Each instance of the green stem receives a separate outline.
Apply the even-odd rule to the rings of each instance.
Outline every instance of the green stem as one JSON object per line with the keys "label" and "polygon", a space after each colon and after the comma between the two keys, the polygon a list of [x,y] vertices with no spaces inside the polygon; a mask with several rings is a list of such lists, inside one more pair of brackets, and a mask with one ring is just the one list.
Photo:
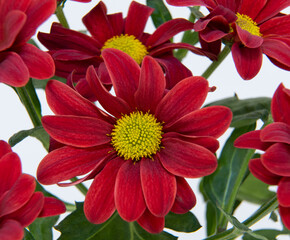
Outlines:
{"label": "green stem", "polygon": [[66,18],[63,11],[63,6],[61,5],[59,6],[58,6],[55,12],[55,14],[57,17],[59,21],[62,25],[63,27],[68,28],[69,28],[69,26]]}
{"label": "green stem", "polygon": [[222,62],[230,52],[231,50],[229,46],[225,45],[223,49],[220,53],[218,57],[218,60],[217,61],[213,61],[210,65],[202,75],[202,77],[206,78],[207,80],[211,75]]}
{"label": "green stem", "polygon": [[[88,191],[88,189],[82,184],[84,183],[80,183],[74,186],[84,195],[85,197]],[[73,182],[79,180],[77,179],[79,178],[75,177],[70,180]]]}
{"label": "green stem", "polygon": [[63,201],[65,205],[67,213],[68,212],[72,212],[76,210],[76,206],[73,204],[67,203]]}

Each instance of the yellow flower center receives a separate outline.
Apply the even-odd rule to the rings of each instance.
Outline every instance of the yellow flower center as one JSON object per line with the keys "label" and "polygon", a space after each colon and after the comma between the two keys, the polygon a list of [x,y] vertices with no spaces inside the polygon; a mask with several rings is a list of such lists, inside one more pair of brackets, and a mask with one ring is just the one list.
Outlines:
{"label": "yellow flower center", "polygon": [[154,115],[137,111],[135,112],[129,114],[131,115],[125,115],[118,119],[111,134],[111,143],[119,156],[123,157],[126,160],[131,159],[135,161],[139,160],[143,157],[150,158],[159,150],[161,146],[160,147],[163,132],[162,131],[162,124],[158,122]]}
{"label": "yellow flower center", "polygon": [[236,24],[242,28],[242,29],[247,31],[253,35],[259,36],[263,36],[262,35],[260,32],[260,28],[258,27],[256,22],[252,20],[249,16],[242,14],[237,13],[236,15],[238,19],[236,20]]}
{"label": "yellow flower center", "polygon": [[132,57],[138,64],[142,64],[141,63],[144,57],[148,54],[146,46],[142,44],[143,43],[134,37],[136,36],[124,34],[126,35],[121,34],[120,36],[115,36],[107,40],[103,46],[101,50],[103,50],[107,48],[112,48],[120,50],[126,53]]}

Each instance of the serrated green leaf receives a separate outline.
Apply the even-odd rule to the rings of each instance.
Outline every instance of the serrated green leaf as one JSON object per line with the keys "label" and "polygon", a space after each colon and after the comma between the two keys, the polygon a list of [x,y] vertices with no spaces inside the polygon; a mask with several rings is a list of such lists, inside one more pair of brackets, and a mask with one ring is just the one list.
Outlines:
{"label": "serrated green leaf", "polygon": [[23,240],[35,240],[31,233],[25,228],[24,231],[24,236]]}
{"label": "serrated green leaf", "polygon": [[166,215],[165,220],[165,227],[166,227],[173,230],[181,232],[193,232],[198,230],[201,226],[199,222],[193,213],[189,212],[188,212],[184,214],[176,214],[174,213],[170,212]]}
{"label": "serrated green leaf", "polygon": [[172,17],[169,11],[162,0],[146,0],[146,5],[155,9],[151,16],[153,22],[155,27],[157,28],[158,27],[162,24],[172,19]]}
{"label": "serrated green leaf", "polygon": [[[258,234],[260,236],[264,236],[266,239],[271,240],[277,240],[277,236],[285,234],[289,234],[289,231],[280,231],[276,229],[263,229],[259,230],[253,231],[254,234]],[[245,240],[255,240],[258,239],[254,236],[247,233],[245,233],[242,239]]]}
{"label": "serrated green leaf", "polygon": [[9,144],[13,147],[14,146],[18,143],[20,142],[27,137],[30,136],[37,138],[42,143],[46,150],[47,149],[49,148],[49,136],[42,126],[38,126],[36,127],[28,130],[24,130],[20,131],[12,136],[9,140]]}
{"label": "serrated green leaf", "polygon": [[40,240],[51,240],[53,239],[52,228],[56,223],[59,217],[60,216],[51,216],[53,217],[38,218],[31,224],[28,227],[29,230],[35,239]]}

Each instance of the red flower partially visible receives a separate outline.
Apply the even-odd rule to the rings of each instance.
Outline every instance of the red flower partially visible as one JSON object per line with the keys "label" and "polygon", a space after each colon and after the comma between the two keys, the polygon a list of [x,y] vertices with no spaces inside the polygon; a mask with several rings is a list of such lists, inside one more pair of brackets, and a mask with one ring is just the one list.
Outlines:
{"label": "red flower partially visible", "polygon": [[260,69],[262,64],[262,54],[264,54],[277,66],[285,70],[290,70],[290,16],[281,14],[280,11],[290,6],[290,0],[276,0],[254,1],[250,0],[236,1],[210,0],[166,0],[170,4],[180,6],[198,5],[205,6],[210,10],[210,14],[198,20],[195,25],[194,29],[199,32],[200,41],[204,49],[213,51],[216,55],[220,51],[221,39],[234,43],[231,48],[233,59],[238,72],[242,78],[246,80],[251,79],[256,76]]}
{"label": "red flower partially visible", "polygon": [[23,229],[29,225],[38,217],[45,217],[57,215],[64,213],[66,209],[62,202],[52,197],[44,197],[43,193],[39,192],[35,192],[36,183],[34,177],[22,173],[20,160],[17,154],[12,151],[10,145],[4,141],[0,141],[0,240],[21,240],[24,235]]}
{"label": "red flower partially visible", "polygon": [[104,85],[110,85],[111,83],[101,56],[103,49],[110,48],[120,49],[135,59],[139,65],[147,54],[155,58],[162,67],[166,75],[167,84],[165,88],[170,89],[178,82],[182,79],[192,75],[190,71],[173,56],[172,49],[185,48],[199,55],[206,55],[214,59],[215,56],[200,49],[185,43],[170,43],[170,38],[183,31],[194,28],[192,23],[184,19],[175,19],[167,22],[158,27],[153,34],[144,33],[144,29],[147,22],[154,9],[134,1],[132,1],[129,8],[127,17],[123,18],[122,13],[108,14],[105,4],[101,2],[90,11],[87,15],[83,17],[83,22],[92,36],[75,31],[66,29],[57,23],[53,23],[49,34],[43,33],[38,33],[38,38],[43,45],[50,50],[49,52],[52,56],[56,65],[56,75],[67,78],[70,73],[75,70],[74,76],[78,82],[82,77],[82,88],[86,83],[84,80],[87,68],[91,65],[95,67]]}
{"label": "red flower partially visible", "polygon": [[35,34],[37,28],[52,14],[53,14],[56,8],[56,0],[9,0],[9,1],[0,1],[0,82],[2,82],[12,86],[19,87],[24,86],[28,81],[30,77],[38,79],[46,79],[52,77],[54,74],[54,64],[53,60],[49,54],[26,42]]}
{"label": "red flower partially visible", "polygon": [[229,127],[232,116],[230,109],[222,106],[216,106],[200,109],[207,95],[209,89],[207,81],[201,77],[189,77],[179,82],[169,91],[165,89],[166,83],[164,73],[156,60],[149,56],[145,56],[141,67],[128,55],[116,49],[104,49],[102,55],[112,81],[116,96],[111,95],[103,86],[93,67],[89,67],[87,74],[87,79],[100,104],[109,114],[104,112],[68,86],[55,80],[49,81],[46,90],[48,104],[56,116],[46,116],[42,118],[43,126],[52,138],[65,145],[49,153],[39,164],[37,175],[39,181],[44,184],[58,184],[62,186],[72,185],[72,183],[61,183],[73,177],[88,174],[76,183],[90,179],[94,179],[85,198],[84,209],[85,214],[89,221],[98,224],[106,221],[117,210],[120,216],[127,221],[137,221],[143,228],[152,233],[160,232],[164,227],[164,217],[170,211],[177,213],[187,213],[195,204],[195,196],[184,177],[196,178],[211,174],[217,168],[217,161],[214,154],[219,145],[216,139]]}
{"label": "red flower partially visible", "polygon": [[249,164],[249,168],[253,175],[265,183],[272,185],[278,185],[277,196],[279,204],[279,209],[281,218],[286,227],[290,230],[290,116],[289,112],[290,106],[290,89],[286,89],[281,83],[273,97],[271,107],[274,123],[270,124],[263,129],[250,132],[239,137],[235,142],[235,146],[241,148],[251,148],[265,151],[265,153],[261,155],[261,158],[251,160]]}

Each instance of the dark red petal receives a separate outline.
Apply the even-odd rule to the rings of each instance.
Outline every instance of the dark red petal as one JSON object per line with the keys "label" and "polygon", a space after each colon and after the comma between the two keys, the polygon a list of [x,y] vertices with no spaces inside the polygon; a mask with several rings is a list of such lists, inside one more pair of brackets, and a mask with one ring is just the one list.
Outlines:
{"label": "dark red petal", "polygon": [[115,36],[118,36],[122,34],[123,33],[124,25],[124,20],[122,14],[123,13],[113,13],[115,14],[111,14],[107,15],[107,18],[112,28],[114,37]]}
{"label": "dark red petal", "polygon": [[290,207],[283,207],[279,205],[279,211],[282,222],[283,222],[287,229],[290,229]]}
{"label": "dark red petal", "polygon": [[146,210],[144,213],[137,221],[140,226],[150,233],[154,234],[159,233],[162,231],[165,225],[165,221],[164,217],[157,217],[153,215],[148,211],[150,210]]}
{"label": "dark red petal", "polygon": [[140,163],[135,163],[128,159],[121,167],[117,175],[115,189],[114,193],[115,199],[115,204],[118,212],[121,217],[125,220],[130,222],[138,219],[144,212],[146,208],[145,202],[141,185],[140,170]]}
{"label": "dark red petal", "polygon": [[5,192],[11,188],[20,176],[22,172],[21,167],[21,162],[17,154],[12,152],[8,153],[7,152],[4,156],[0,157],[0,196],[2,196]]}
{"label": "dark red petal", "polygon": [[171,173],[175,175],[183,177],[196,178],[205,176],[210,174],[214,172],[217,166],[217,160],[214,154],[202,146],[198,145],[178,139],[171,138],[163,139],[162,144],[164,147],[159,154],[160,160],[165,169],[166,169]]}
{"label": "dark red petal", "polygon": [[117,174],[121,166],[125,163],[124,160],[117,157],[109,162],[105,167],[95,178],[87,193],[84,204],[84,212],[86,216],[89,221],[95,224],[99,224],[104,222],[111,217],[115,210],[114,195],[115,182]]}
{"label": "dark red petal", "polygon": [[267,38],[268,37],[270,38],[271,36],[266,36],[269,35],[277,35],[281,37],[286,37],[289,33],[290,15],[286,15],[279,17],[275,17],[271,19],[270,19],[259,26],[260,27],[260,31],[263,35],[263,36]]}
{"label": "dark red petal", "polygon": [[18,222],[14,220],[10,219],[6,219],[8,220],[4,220],[1,224],[0,231],[0,239],[3,240],[22,240],[24,236],[23,226]]}
{"label": "dark red petal", "polygon": [[279,204],[280,205],[284,207],[290,207],[290,178],[288,177],[283,177],[279,183],[277,192],[277,196]]}
{"label": "dark red petal", "polygon": [[167,129],[165,125],[164,130],[175,132],[192,136],[211,136],[217,138],[221,136],[228,128],[231,122],[232,118],[232,113],[230,109],[226,107],[222,106],[214,106],[210,107],[207,107],[193,112],[186,115],[177,121]]}
{"label": "dark red petal", "polygon": [[288,144],[278,143],[276,143],[267,149],[267,150],[261,157],[263,165],[270,171],[278,175],[290,177],[290,149]]}
{"label": "dark red petal", "polygon": [[65,212],[66,211],[66,207],[65,207],[64,203],[59,200],[52,197],[45,197],[43,207],[38,217],[47,217],[52,216],[59,215]]}
{"label": "dark red petal", "polygon": [[172,207],[171,211],[177,214],[184,214],[186,213],[195,206],[196,202],[196,198],[190,186],[185,179],[180,177],[176,177],[177,185],[177,191],[175,201]]}
{"label": "dark red petal", "polygon": [[288,111],[290,108],[290,96],[288,93],[287,95],[287,90],[282,83],[281,83],[276,90],[272,99],[271,106],[271,111],[273,118],[275,122],[283,122],[289,125],[290,125],[290,116],[288,112]]}
{"label": "dark red petal", "polygon": [[[6,154],[12,152],[12,150],[9,144],[6,142],[2,140],[0,140],[0,159]],[[1,173],[0,175],[1,177]]]}
{"label": "dark red petal", "polygon": [[134,1],[132,1],[129,8],[125,24],[125,33],[129,35],[133,35],[137,38],[139,38],[143,33],[144,29],[149,17],[153,13],[154,9],[145,5],[139,3]]}
{"label": "dark red petal", "polygon": [[118,118],[119,118],[124,114],[128,114],[131,110],[131,109],[127,103],[122,98],[114,96],[104,87],[96,73],[94,67],[90,66],[87,71],[86,78],[92,90],[103,108],[108,112],[114,116]]}
{"label": "dark red petal", "polygon": [[217,40],[212,42],[206,42],[206,41],[201,38],[203,37],[199,37],[199,39],[202,49],[213,54],[214,54],[215,58],[212,58],[216,60],[219,53],[220,53],[221,47],[221,40]]}
{"label": "dark red petal", "polygon": [[238,43],[234,43],[231,50],[232,50],[232,56],[237,70],[239,74],[244,80],[248,80],[253,78],[256,76],[260,69],[262,64],[262,52],[261,48],[249,48],[242,46]]}
{"label": "dark red petal", "polygon": [[129,105],[134,107],[134,95],[137,89],[139,82],[140,68],[136,61],[129,56],[125,53],[119,50],[115,49],[106,49],[102,51],[102,55],[112,81],[116,95],[116,96],[121,98],[126,101]]}
{"label": "dark red petal", "polygon": [[78,176],[88,173],[90,171],[98,165],[102,163],[104,159],[112,148],[109,146],[103,146],[96,148],[91,148],[81,149],[69,147],[63,147],[55,150],[46,155],[40,163],[37,170],[37,177],[39,181],[43,184],[55,184],[72,178]]}
{"label": "dark red petal", "polygon": [[267,1],[268,0],[256,0],[254,6],[253,3],[251,0],[242,0],[239,6],[238,13],[240,14],[244,14],[250,17],[251,19],[255,19],[255,18],[257,15],[262,9],[265,5]]}
{"label": "dark red petal", "polygon": [[150,212],[154,215],[158,217],[164,217],[170,210],[174,202],[176,194],[176,181],[175,176],[165,170],[161,164],[158,158],[151,159],[143,158],[141,161],[141,180],[143,192],[145,199],[146,204]]}
{"label": "dark red petal", "polygon": [[22,174],[15,183],[10,190],[9,190],[2,196],[0,204],[0,217],[4,215],[6,215],[18,210],[20,208],[28,202],[32,195],[35,189],[36,183],[35,184],[35,179],[31,176],[27,174]]}
{"label": "dark red petal", "polygon": [[14,52],[2,52],[4,53],[0,53],[0,82],[16,87],[20,87],[25,86],[29,79],[29,72],[27,67],[20,56]]}
{"label": "dark red petal", "polygon": [[235,24],[235,29],[236,27],[237,34],[239,38],[243,44],[244,45],[249,48],[256,48],[260,47],[263,43],[263,38],[260,36],[254,35],[249,32],[248,31],[243,29],[237,24]]}
{"label": "dark red petal", "polygon": [[44,116],[42,119],[43,126],[48,133],[56,140],[62,143],[76,147],[91,147],[100,145],[108,143],[111,139],[107,134],[111,133],[113,126],[110,124],[100,119],[88,117],[64,116]]}
{"label": "dark red petal", "polygon": [[147,39],[146,46],[150,47],[151,48],[155,47],[167,41],[174,36],[179,33],[183,31],[193,29],[193,23],[187,20],[181,18],[173,19],[164,23],[158,27],[152,35]]}
{"label": "dark red petal", "polygon": [[163,121],[166,125],[170,125],[170,123],[173,123],[185,115],[195,110],[200,108],[204,101],[207,95],[208,91],[208,84],[207,80],[202,77],[190,77],[181,81],[174,86],[165,96],[158,105],[156,109],[156,115],[159,121]]}
{"label": "dark red petal", "polygon": [[266,169],[261,161],[261,159],[251,159],[249,163],[249,169],[254,176],[260,180],[267,184],[273,185],[277,185],[281,179],[281,176],[275,174]]}
{"label": "dark red petal", "polygon": [[260,137],[262,141],[267,142],[278,142],[290,144],[290,126],[282,122],[275,122],[269,125],[268,125],[262,130],[261,131]]}
{"label": "dark red petal", "polygon": [[150,110],[150,112],[154,113],[156,107],[162,98],[164,94],[165,88],[165,83],[166,85],[164,74],[160,66],[152,57],[146,56],[142,62],[140,78],[139,82],[139,86],[135,94],[135,100],[137,108],[142,111],[146,112]]}
{"label": "dark red petal", "polygon": [[166,0],[168,4],[170,4],[176,6],[205,6],[210,8],[213,9],[217,4],[215,0]]}

